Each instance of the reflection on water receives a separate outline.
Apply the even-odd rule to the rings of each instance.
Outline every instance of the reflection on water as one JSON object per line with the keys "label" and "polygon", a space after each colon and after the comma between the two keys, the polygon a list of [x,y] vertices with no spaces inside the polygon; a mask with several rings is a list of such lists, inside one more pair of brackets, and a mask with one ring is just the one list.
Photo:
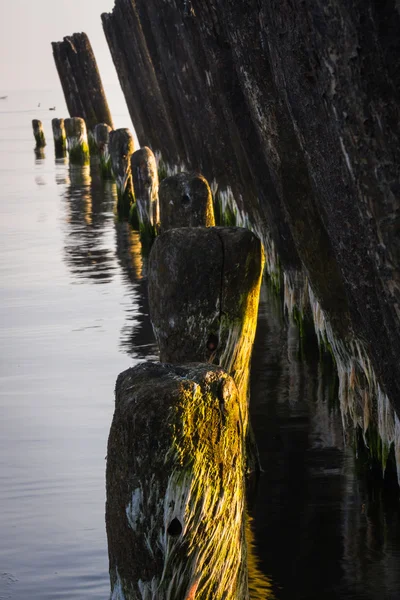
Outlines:
{"label": "reflection on water", "polygon": [[253,518],[246,514],[246,533],[247,553],[248,575],[250,600],[274,600],[275,596],[273,592],[271,581],[260,568],[260,560],[258,556],[255,544],[254,527]]}
{"label": "reflection on water", "polygon": [[113,217],[114,191],[111,186],[105,185],[98,176],[91,175],[89,166],[81,167],[73,165],[69,169],[69,184],[66,188],[64,194],[66,205],[65,236],[64,245],[66,262],[74,276],[80,279],[89,280],[93,283],[104,284],[112,280],[116,266],[114,260],[114,253],[107,236],[108,231],[107,224]]}
{"label": "reflection on water", "polygon": [[378,486],[367,478],[362,479],[356,476],[352,456],[347,456],[344,463],[345,487],[342,503],[342,533],[344,542],[342,565],[344,574],[341,589],[353,588],[359,593],[368,590],[368,598],[384,598],[392,599],[400,597],[400,576],[399,572],[400,558],[399,538],[400,530],[399,494],[397,487]]}
{"label": "reflection on water", "polygon": [[124,296],[124,303],[127,315],[126,322],[121,332],[121,339],[120,348],[135,359],[139,355],[144,356],[149,360],[158,360],[158,351],[149,317],[149,309],[147,295],[147,259],[143,256],[139,233],[134,231],[127,222],[115,220],[117,256],[123,272],[124,281],[127,292]]}
{"label": "reflection on water", "polygon": [[[134,359],[157,359],[157,350],[150,321],[147,297],[147,259],[143,257],[142,248],[138,232],[133,231],[127,221],[119,221],[115,213],[116,191],[114,182],[102,180],[98,166],[88,167],[70,166],[66,170],[64,161],[57,160],[56,183],[66,185],[64,196],[66,209],[64,242],[65,260],[76,282],[85,281],[100,284],[111,283],[117,267],[115,260],[115,254],[123,277],[124,292],[121,302],[126,314],[126,322],[122,329],[120,345],[121,349]],[[110,224],[111,220],[115,230],[115,241],[110,238]]]}
{"label": "reflection on water", "polygon": [[40,176],[36,176],[38,177],[35,177],[35,182],[38,186],[47,185],[47,183],[44,177]]}
{"label": "reflection on water", "polygon": [[57,185],[70,185],[70,180],[67,167],[68,163],[68,158],[65,157],[61,158],[55,158],[55,180]]}

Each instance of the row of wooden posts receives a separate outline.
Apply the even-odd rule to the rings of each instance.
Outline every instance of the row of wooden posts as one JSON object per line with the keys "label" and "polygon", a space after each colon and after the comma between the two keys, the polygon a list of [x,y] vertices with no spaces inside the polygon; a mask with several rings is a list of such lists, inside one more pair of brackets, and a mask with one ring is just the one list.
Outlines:
{"label": "row of wooden posts", "polygon": [[[218,600],[245,600],[249,598],[248,569],[253,568],[246,516],[246,474],[257,466],[257,455],[248,419],[250,359],[255,334],[264,255],[261,241],[246,228],[216,227],[211,189],[201,174],[181,173],[159,180],[156,158],[150,148],[144,146],[135,152],[133,137],[128,129],[112,130],[104,92],[97,84],[90,85],[91,94],[79,93],[87,84],[84,74],[90,71],[92,83],[98,80],[97,68],[87,35],[77,34],[52,45],[55,59],[70,111],[82,110],[82,117],[93,113],[86,100],[95,94],[98,113],[108,115],[108,123],[95,124],[83,118],[53,119],[52,124],[56,156],[64,156],[68,149],[70,165],[88,164],[93,149],[99,158],[102,176],[115,178],[119,213],[130,214],[131,222],[139,228],[142,242],[153,242],[148,261],[148,290],[150,315],[160,354],[160,362],[145,362],[120,374],[116,383],[115,410],[108,441],[106,480],[106,521],[111,589],[111,600],[193,600],[199,598]],[[41,121],[32,121],[37,148],[46,145]],[[251,598],[266,598],[268,594],[265,584],[259,595]]]}
{"label": "row of wooden posts", "polygon": [[[129,215],[131,221],[140,231],[143,242],[153,241],[155,235],[172,227],[191,226],[215,226],[212,196],[210,188],[205,178],[198,174],[181,173],[164,179],[160,186],[156,158],[150,148],[143,147],[135,151],[133,136],[128,128],[112,130],[110,126],[103,123],[95,125],[93,132],[89,132],[89,139],[84,119],[76,117],[64,119],[53,118],[52,126],[56,157],[64,157],[68,149],[70,164],[82,166],[90,163],[90,146],[99,158],[102,176],[106,179],[115,178],[118,199],[117,209],[120,214]],[[37,150],[47,145],[41,121],[33,119],[32,124]]]}
{"label": "row of wooden posts", "polygon": [[[112,130],[107,124],[95,125],[93,135],[103,166],[110,164],[117,185],[120,202],[132,203],[134,187],[138,219],[142,230],[159,230],[148,260],[148,289],[151,320],[159,348],[161,362],[145,362],[120,374],[117,381],[115,411],[108,441],[106,480],[107,496],[106,515],[112,600],[187,600],[198,598],[245,600],[249,597],[247,556],[250,551],[246,535],[246,475],[257,463],[255,446],[252,442],[248,417],[250,361],[256,326],[260,286],[264,261],[262,244],[252,232],[243,228],[216,227],[210,186],[202,175],[181,173],[164,179],[159,187],[156,160],[147,146],[135,152],[133,140],[128,129]],[[79,118],[52,120],[56,152],[68,149],[71,164],[83,164],[89,156],[85,122]],[[33,121],[37,145],[45,143],[42,127]]]}
{"label": "row of wooden posts", "polygon": [[[268,583],[258,569],[250,541],[251,535],[246,510],[246,476],[258,463],[248,416],[250,359],[255,334],[264,255],[261,241],[246,228],[216,227],[211,190],[203,175],[182,173],[159,180],[154,153],[145,146],[135,152],[133,139],[128,129],[112,130],[112,119],[91,45],[86,33],[77,33],[51,45],[69,113],[81,119],[53,120],[54,141],[62,154],[67,144],[71,164],[89,160],[85,122],[99,155],[103,176],[116,178],[119,211],[130,210],[131,223],[140,228],[142,242],[152,241],[147,270],[150,316],[160,353],[160,362],[145,362],[120,374],[116,383],[115,410],[108,441],[106,477],[106,524],[108,541],[111,600],[247,600],[249,596],[249,574],[252,584],[251,600],[266,600],[270,595]],[[133,109],[131,116],[142,140],[145,132]],[[111,39],[107,15],[103,15],[107,40]],[[45,140],[36,126],[38,147]],[[125,41],[117,39],[118,47],[123,47]]]}

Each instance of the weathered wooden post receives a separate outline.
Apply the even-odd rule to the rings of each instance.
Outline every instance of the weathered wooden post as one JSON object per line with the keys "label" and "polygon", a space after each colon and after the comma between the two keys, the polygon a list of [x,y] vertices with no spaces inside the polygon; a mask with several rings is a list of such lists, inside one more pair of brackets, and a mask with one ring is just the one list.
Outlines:
{"label": "weathered wooden post", "polygon": [[95,58],[89,39],[85,33],[76,33],[71,36],[64,37],[62,42],[52,42],[54,59],[61,83],[69,113],[71,117],[80,117],[84,119],[91,134],[97,123],[106,123],[113,128],[113,123]]}
{"label": "weathered wooden post", "polygon": [[95,126],[94,131],[94,138],[99,156],[100,160],[100,167],[103,178],[108,179],[112,178],[111,160],[109,150],[110,137],[111,127],[105,123],[100,123]]}
{"label": "weathered wooden post", "polygon": [[34,149],[35,159],[35,163],[39,162],[37,161],[43,161],[41,160],[45,159],[45,152],[44,148],[39,148],[35,147]]}
{"label": "weathered wooden post", "polygon": [[132,181],[130,158],[134,150],[134,141],[131,132],[126,128],[122,128],[110,132],[110,138],[109,149],[110,153],[112,170],[116,181],[118,200],[117,207],[118,211],[124,215],[128,215],[131,205],[134,201],[134,197]]}
{"label": "weathered wooden post", "polygon": [[248,393],[249,365],[256,328],[260,287],[264,261],[264,254],[261,242],[251,231],[243,228],[214,227],[210,228],[192,228],[170,229],[156,239],[149,257],[148,288],[151,320],[160,351],[160,361],[179,364],[193,362],[211,362],[219,365],[232,375],[243,400],[243,406],[247,405]]}
{"label": "weathered wooden post", "polygon": [[234,382],[222,369],[211,365],[174,366],[157,363],[144,363],[122,373],[117,379],[115,411],[108,442],[106,483],[107,491],[106,515],[112,599],[136,600],[147,599],[168,600],[188,600],[196,598],[211,598],[215,600],[248,600],[248,595],[244,511],[245,498],[244,477],[245,467],[241,408]]}
{"label": "weathered wooden post", "polygon": [[46,145],[45,136],[44,134],[42,122],[40,120],[34,119],[32,122],[33,132],[36,143],[36,149],[44,148]]}
{"label": "weathered wooden post", "polygon": [[151,149],[147,147],[142,147],[131,155],[131,168],[134,190],[138,223],[142,241],[153,240],[160,220],[159,213],[158,191],[159,185],[156,159]]}
{"label": "weathered wooden post", "polygon": [[173,228],[185,227],[214,226],[215,222],[211,190],[206,180],[202,175],[185,173],[180,173],[166,178],[160,184],[159,196],[160,210],[161,231]]}
{"label": "weathered wooden post", "polygon": [[52,121],[52,128],[54,141],[55,151],[56,158],[61,158],[65,156],[67,148],[67,141],[65,127],[64,123],[64,119],[53,118]]}
{"label": "weathered wooden post", "polygon": [[71,164],[84,165],[89,164],[90,160],[86,126],[85,121],[81,118],[76,117],[65,119],[64,123],[68,145],[69,159]]}

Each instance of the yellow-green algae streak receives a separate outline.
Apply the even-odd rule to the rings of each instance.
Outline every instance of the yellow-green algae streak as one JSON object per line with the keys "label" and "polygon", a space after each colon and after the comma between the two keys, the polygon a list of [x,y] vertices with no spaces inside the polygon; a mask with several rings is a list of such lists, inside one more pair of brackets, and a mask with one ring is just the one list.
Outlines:
{"label": "yellow-green algae streak", "polygon": [[237,315],[234,320],[228,318],[224,312],[221,317],[219,333],[220,345],[223,349],[222,353],[219,358],[219,363],[221,367],[231,374],[237,386],[240,396],[243,400],[243,407],[249,403],[249,390],[250,364],[257,323],[259,299],[264,263],[264,253],[261,246],[261,266],[259,276],[252,287],[238,299],[238,306]]}
{"label": "yellow-green algae streak", "polygon": [[[201,378],[197,377],[199,370],[188,365],[186,377],[170,375],[179,383],[163,417],[164,443],[171,444],[164,457],[150,457],[144,473],[149,469],[147,481],[141,480],[141,487],[132,491],[132,500],[126,511],[130,527],[143,539],[149,558],[141,555],[139,562],[159,564],[157,557],[162,556],[161,564],[150,580],[127,581],[121,576],[117,565],[114,573],[112,600],[187,600],[193,592],[196,600],[248,600],[247,546],[245,536],[245,463],[241,409],[234,381],[220,369],[200,364]],[[166,475],[166,487],[161,488],[151,472],[153,460],[159,460]],[[174,518],[183,526],[179,536],[169,534],[168,529]]]}
{"label": "yellow-green algae streak", "polygon": [[[182,470],[172,474],[166,500],[170,496],[176,500],[178,490],[186,489],[186,504],[183,515],[185,526],[183,533],[187,535],[187,564],[177,561],[176,567],[182,570],[182,581],[189,582],[188,591],[198,582],[195,598],[207,600],[247,598],[246,548],[244,540],[244,505],[245,501],[244,474],[245,459],[242,441],[243,437],[242,419],[239,403],[232,409],[216,404],[216,399],[209,389],[205,393],[196,385],[182,383],[181,402],[177,409],[174,431],[174,443],[172,449]],[[166,559],[174,561],[173,553],[168,553]],[[171,569],[179,575],[172,564]],[[170,599],[179,597],[172,594]]]}

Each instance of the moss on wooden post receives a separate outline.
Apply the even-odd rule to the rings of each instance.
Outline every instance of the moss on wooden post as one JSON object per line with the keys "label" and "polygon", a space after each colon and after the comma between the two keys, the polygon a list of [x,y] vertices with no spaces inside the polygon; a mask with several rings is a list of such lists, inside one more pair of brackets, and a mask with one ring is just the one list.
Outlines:
{"label": "moss on wooden post", "polygon": [[56,158],[62,158],[65,156],[67,148],[67,140],[64,122],[64,119],[54,118],[52,121],[52,127]]}
{"label": "moss on wooden post", "polygon": [[245,505],[243,431],[240,403],[234,382],[222,369],[209,365],[174,366],[157,363],[145,363],[122,373],[117,380],[115,411],[108,442],[106,483],[107,487],[106,517],[112,598],[121,600],[211,598],[215,600],[248,600],[248,592],[244,512]]}
{"label": "moss on wooden post", "polygon": [[44,148],[46,145],[45,136],[44,134],[42,122],[40,120],[34,119],[32,122],[33,132],[36,143],[36,149]]}
{"label": "moss on wooden post", "polygon": [[160,219],[159,214],[158,190],[159,186],[157,165],[155,157],[151,149],[147,147],[142,147],[131,155],[131,168],[135,197],[135,203],[140,233],[142,241],[146,242],[150,242],[154,239]]}
{"label": "moss on wooden post", "polygon": [[100,123],[95,126],[94,131],[94,139],[99,157],[100,161],[100,167],[101,173],[103,178],[108,179],[112,179],[111,159],[109,151],[110,135],[112,130],[110,126],[105,123]]}
{"label": "moss on wooden post", "polygon": [[160,209],[161,231],[173,228],[206,226],[207,227],[214,226],[215,222],[212,197],[211,191],[207,181],[202,175],[197,174],[179,173],[179,174],[163,179],[160,185],[159,195]]}
{"label": "moss on wooden post", "polygon": [[68,146],[70,164],[83,165],[89,164],[90,160],[89,148],[85,121],[81,117],[67,118],[64,122]]}
{"label": "moss on wooden post", "polygon": [[[153,327],[160,351],[160,361],[173,363],[206,362],[218,364],[232,375],[239,390],[244,414],[248,403],[248,385],[251,353],[256,329],[260,286],[264,261],[264,252],[260,241],[251,231],[241,228],[214,227],[210,228],[193,228],[171,229],[157,238],[150,253],[148,282],[150,313]],[[247,412],[244,420],[247,425]]]}
{"label": "moss on wooden post", "polygon": [[134,197],[132,181],[130,158],[134,150],[134,142],[133,137],[129,129],[125,128],[121,128],[110,132],[110,138],[109,149],[113,174],[116,182],[118,199],[117,208],[119,213],[128,217],[131,205],[134,201]]}

